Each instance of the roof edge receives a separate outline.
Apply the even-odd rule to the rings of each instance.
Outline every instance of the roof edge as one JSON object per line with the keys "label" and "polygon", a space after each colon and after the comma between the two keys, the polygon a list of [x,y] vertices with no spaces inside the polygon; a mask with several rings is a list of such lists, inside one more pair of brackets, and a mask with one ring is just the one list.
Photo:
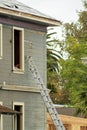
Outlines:
{"label": "roof edge", "polygon": [[61,24],[61,22],[55,19],[48,18],[44,17],[38,16],[31,14],[26,13],[19,11],[12,10],[1,7],[0,8],[0,13],[7,15],[18,17],[29,20],[32,20],[37,22],[44,23],[44,25],[51,26],[60,26]]}

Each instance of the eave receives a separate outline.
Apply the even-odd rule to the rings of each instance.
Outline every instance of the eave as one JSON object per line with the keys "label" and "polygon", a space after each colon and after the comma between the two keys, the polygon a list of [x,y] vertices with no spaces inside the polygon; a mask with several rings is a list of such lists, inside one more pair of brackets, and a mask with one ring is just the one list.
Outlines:
{"label": "eave", "polygon": [[35,23],[39,23],[46,26],[60,26],[61,24],[61,22],[55,19],[48,18],[35,15],[23,12],[14,10],[1,7],[0,8],[0,13],[4,15],[8,15],[10,18],[10,16],[15,17],[19,19],[19,18],[22,19],[35,22]]}

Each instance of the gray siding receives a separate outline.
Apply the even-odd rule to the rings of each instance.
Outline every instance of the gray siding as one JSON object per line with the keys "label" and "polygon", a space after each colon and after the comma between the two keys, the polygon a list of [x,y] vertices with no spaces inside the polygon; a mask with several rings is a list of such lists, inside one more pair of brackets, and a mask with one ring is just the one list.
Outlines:
{"label": "gray siding", "polygon": [[[44,121],[46,121],[45,117],[46,119],[45,110],[47,109],[45,109],[43,101],[40,94],[38,93],[32,93],[24,92],[10,91],[6,91],[0,90],[0,101],[1,101],[4,103],[2,104],[10,108],[14,107],[13,106],[13,102],[21,102],[23,103],[24,101],[24,130],[45,130],[46,128],[46,122]],[[12,130],[13,128],[12,129],[13,120],[13,116],[11,115],[4,115],[3,118],[3,130]]]}
{"label": "gray siding", "polygon": [[[30,71],[28,71],[28,66],[26,60],[26,56],[32,56],[37,66],[43,80],[46,85],[46,42],[46,33],[41,31],[36,31],[24,28],[24,65],[25,71],[24,69],[24,74],[13,73],[12,69],[13,63],[12,65],[13,60],[12,43],[12,32],[13,26],[3,25],[3,59],[0,60],[0,84],[2,85],[4,81],[5,81],[7,85],[13,85],[33,87],[37,87],[37,86],[34,80]],[[9,107],[12,108],[12,104],[14,101],[17,102],[24,102],[24,114],[25,118],[24,121],[25,129],[23,130],[45,130],[46,128],[46,109],[45,107],[40,93],[34,93],[19,91],[11,91],[7,90],[7,91],[2,89],[1,91],[0,89],[0,101],[2,101],[4,105]],[[11,115],[4,115],[3,118],[3,130],[12,130],[13,118]]]}
{"label": "gray siding", "polygon": [[34,86],[34,87],[37,86],[32,77],[30,72],[28,71],[28,67],[25,56],[32,56],[35,62],[38,67],[38,69],[45,84],[46,84],[46,42],[45,44],[46,40],[46,34],[43,32],[37,31],[26,29],[24,29],[24,58],[25,62],[24,65],[25,67],[24,74],[19,74],[13,73],[12,68],[13,70],[12,65],[13,58],[12,54],[13,56],[12,47],[12,28],[13,28],[12,26],[4,25],[3,26],[3,59],[0,60],[0,84],[2,84],[4,80],[9,86],[9,84],[12,85]]}

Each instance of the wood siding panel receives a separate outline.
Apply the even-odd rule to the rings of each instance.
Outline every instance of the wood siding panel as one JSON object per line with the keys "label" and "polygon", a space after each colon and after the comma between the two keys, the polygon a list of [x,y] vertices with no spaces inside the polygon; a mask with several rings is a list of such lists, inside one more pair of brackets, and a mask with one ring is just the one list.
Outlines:
{"label": "wood siding panel", "polygon": [[45,44],[46,38],[46,34],[44,32],[36,31],[32,31],[28,29],[24,29],[24,62],[25,60],[24,64],[24,68],[25,68],[24,74],[19,74],[13,73],[12,68],[13,55],[12,48],[12,30],[13,26],[11,26],[3,25],[3,58],[4,59],[0,60],[0,84],[3,84],[4,80],[5,81],[7,85],[12,84],[12,85],[29,86],[35,86],[33,87],[37,86],[35,82],[34,83],[32,75],[30,71],[28,73],[28,66],[26,60],[26,56],[32,56],[35,61],[35,62],[38,67],[38,69],[45,84],[46,84],[46,42]]}
{"label": "wood siding panel", "polygon": [[[0,85],[2,86],[5,81],[6,86],[7,85],[13,85],[33,87],[37,87],[37,86],[33,79],[32,75],[30,71],[28,71],[28,66],[26,60],[26,56],[32,56],[35,62],[38,67],[38,69],[45,84],[46,84],[46,42],[45,44],[46,38],[46,34],[43,30],[43,32],[39,31],[35,31],[30,29],[24,29],[24,65],[25,71],[24,69],[24,74],[21,74],[13,73],[12,69],[13,63],[12,65],[13,60],[12,41],[12,32],[13,26],[4,24],[3,27],[3,59],[0,60]],[[46,110],[40,93],[32,93],[20,91],[14,91],[6,90],[8,91],[1,89],[0,90],[0,101],[2,101],[4,105],[9,107],[12,108],[13,101],[14,102],[24,102],[25,110],[25,121],[24,119],[25,126],[25,130],[45,130],[46,128],[46,119],[45,112]],[[5,130],[10,129],[8,130],[12,130],[12,126],[13,120],[12,116],[6,115],[4,115],[3,118],[4,125],[3,128]]]}
{"label": "wood siding panel", "polygon": [[[6,107],[12,108],[13,104],[13,102],[21,102],[23,103],[24,101],[24,129],[27,130],[45,130],[46,124],[45,119],[46,121],[45,112],[46,110],[42,99],[40,93],[34,93],[24,92],[10,91],[6,91],[0,90],[0,101],[4,102],[3,103],[3,105],[8,106]],[[13,120],[11,119],[13,119],[11,115],[4,115],[3,118],[4,127],[3,130],[8,130],[6,129],[12,130],[12,126]]]}

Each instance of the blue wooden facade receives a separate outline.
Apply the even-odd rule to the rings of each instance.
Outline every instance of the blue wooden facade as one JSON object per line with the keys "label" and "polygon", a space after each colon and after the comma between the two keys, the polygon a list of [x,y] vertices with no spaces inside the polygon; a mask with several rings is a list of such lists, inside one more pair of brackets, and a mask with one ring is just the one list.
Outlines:
{"label": "blue wooden facade", "polygon": [[46,86],[46,30],[47,26],[52,25],[58,25],[61,23],[60,22],[44,15],[33,9],[32,13],[30,8],[17,1],[9,0],[3,0],[0,4],[0,104],[8,107],[12,109],[20,112],[20,114],[14,114],[10,115],[9,112],[4,113],[0,112],[0,121],[1,127],[0,125],[0,130],[8,130],[6,129],[13,130],[45,130],[46,128],[46,109],[39,90],[38,86],[34,80],[31,73],[28,68],[28,65],[26,59],[27,56],[32,56],[37,66],[40,73],[45,84]]}

